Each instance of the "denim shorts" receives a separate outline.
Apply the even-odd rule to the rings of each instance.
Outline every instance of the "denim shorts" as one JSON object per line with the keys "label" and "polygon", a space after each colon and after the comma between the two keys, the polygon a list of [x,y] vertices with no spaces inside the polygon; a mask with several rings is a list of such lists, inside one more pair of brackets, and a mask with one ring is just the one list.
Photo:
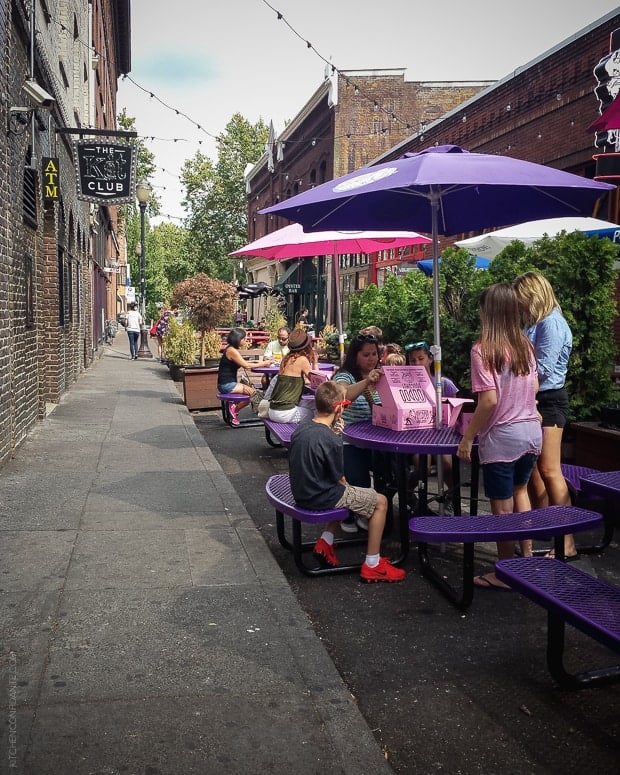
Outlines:
{"label": "denim shorts", "polygon": [[217,387],[218,388],[218,392],[223,393],[228,393],[238,392],[234,390],[236,389],[238,382],[230,382],[220,385],[219,383]]}
{"label": "denim shorts", "polygon": [[538,456],[532,453],[527,453],[515,461],[482,464],[485,495],[492,500],[505,500],[513,497],[514,488],[528,483]]}
{"label": "denim shorts", "polygon": [[560,389],[541,391],[537,394],[537,408],[542,417],[542,427],[553,427],[564,428],[567,422],[569,407],[568,393],[564,387]]}

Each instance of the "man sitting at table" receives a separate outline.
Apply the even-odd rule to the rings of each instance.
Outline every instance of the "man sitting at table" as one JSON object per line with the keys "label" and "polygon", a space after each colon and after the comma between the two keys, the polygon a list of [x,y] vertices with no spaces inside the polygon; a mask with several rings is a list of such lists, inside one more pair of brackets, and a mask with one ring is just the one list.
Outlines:
{"label": "man sitting at table", "polygon": [[[288,327],[281,327],[277,333],[277,339],[270,341],[266,346],[264,354],[265,359],[269,359],[275,364],[279,365],[283,359],[289,352],[289,348],[288,344],[290,331]],[[261,386],[265,391],[268,387],[270,382],[270,376],[264,373],[261,378]]]}
{"label": "man sitting at table", "polygon": [[[339,419],[343,408],[350,403],[345,398],[345,385],[330,381],[320,384],[315,395],[316,415],[312,420],[301,423],[292,435],[289,458],[291,489],[297,505],[310,510],[345,508],[368,520],[368,538],[366,559],[361,568],[360,577],[363,582],[393,582],[402,581],[406,575],[404,570],[394,567],[387,558],[380,556],[380,549],[387,513],[387,498],[373,489],[357,487],[347,484],[344,474],[343,439],[331,429]],[[328,523],[313,549],[314,554],[322,563],[335,568],[340,564],[334,550],[334,534],[339,521]]]}
{"label": "man sitting at table", "polygon": [[290,330],[286,327],[281,327],[277,333],[277,339],[270,341],[267,346],[264,353],[264,357],[279,362],[288,354],[289,350],[288,344]]}

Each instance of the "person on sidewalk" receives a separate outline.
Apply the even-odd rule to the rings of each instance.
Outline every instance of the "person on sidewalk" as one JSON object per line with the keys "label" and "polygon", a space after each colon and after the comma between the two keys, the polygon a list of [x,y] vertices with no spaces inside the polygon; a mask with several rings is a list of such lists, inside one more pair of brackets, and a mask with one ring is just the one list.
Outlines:
{"label": "person on sidewalk", "polygon": [[163,311],[155,326],[155,330],[158,346],[158,360],[163,363],[166,359],[165,350],[165,337],[168,335],[170,322],[171,317],[178,317],[179,312],[179,308],[177,304],[173,304],[169,309]]}
{"label": "person on sidewalk", "polygon": [[[250,371],[252,368],[271,366],[271,360],[264,360],[256,362],[250,362],[243,358],[240,351],[246,339],[246,330],[239,328],[234,328],[227,334],[227,345],[221,356],[218,371],[218,392],[227,394],[234,393],[241,393],[239,402],[229,404],[232,425],[239,426],[238,411],[250,403],[250,398],[257,391],[254,387],[238,380],[238,371],[240,367]],[[241,399],[241,395],[245,396],[245,399]]]}
{"label": "person on sidewalk", "polygon": [[130,354],[130,360],[138,360],[138,355],[140,332],[143,319],[137,308],[136,302],[129,303],[129,308],[127,314],[127,323],[126,328],[129,340]]}
{"label": "person on sidewalk", "polygon": [[[543,438],[542,451],[531,477],[528,488],[533,507],[539,508],[551,505],[569,505],[571,501],[568,487],[561,469],[561,450],[563,431],[568,419],[569,401],[565,385],[569,358],[572,350],[572,335],[550,283],[544,276],[536,272],[527,272],[516,278],[513,283],[526,327],[525,333],[533,345],[536,354],[539,383],[537,398],[538,410],[542,417]],[[574,536],[569,534],[564,537],[565,556],[568,561],[578,559]],[[554,550],[550,549],[547,557],[554,557]]]}
{"label": "person on sidewalk", "polygon": [[[470,463],[474,437],[479,436],[479,459],[483,474],[485,495],[489,498],[492,514],[500,515],[515,512],[525,512],[531,509],[527,485],[542,447],[541,419],[536,408],[536,393],[538,389],[535,354],[532,345],[521,329],[519,306],[514,288],[509,283],[496,283],[483,290],[480,299],[481,338],[471,348],[471,373],[472,389],[478,396],[477,406],[457,450],[458,457]],[[474,586],[492,590],[509,588],[492,572],[475,577]],[[497,543],[498,559],[508,559],[514,555],[514,540]],[[522,556],[532,556],[532,541],[520,541]]]}
{"label": "person on sidewalk", "polygon": [[[319,509],[348,508],[368,521],[368,540],[366,557],[360,572],[362,582],[393,582],[402,581],[406,575],[404,570],[394,567],[387,558],[380,556],[380,549],[387,513],[387,498],[371,488],[355,487],[347,484],[344,474],[343,438],[332,430],[342,411],[350,403],[345,398],[346,387],[328,380],[318,387],[315,395],[316,415],[312,420],[301,423],[292,435],[289,456],[290,477],[292,492],[297,504],[303,508],[315,510]],[[337,567],[339,562],[334,549],[334,533],[340,522],[332,522],[327,524],[313,551],[317,558],[331,567]]]}

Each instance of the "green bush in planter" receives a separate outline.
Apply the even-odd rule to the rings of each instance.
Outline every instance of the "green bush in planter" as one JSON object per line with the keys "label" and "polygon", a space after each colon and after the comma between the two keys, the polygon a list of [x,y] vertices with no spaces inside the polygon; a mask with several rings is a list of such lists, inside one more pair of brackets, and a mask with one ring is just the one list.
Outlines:
{"label": "green bush in planter", "polygon": [[189,320],[179,323],[173,315],[169,322],[169,331],[165,339],[165,350],[167,359],[178,366],[192,365],[196,362],[197,350],[197,343],[194,326]]}

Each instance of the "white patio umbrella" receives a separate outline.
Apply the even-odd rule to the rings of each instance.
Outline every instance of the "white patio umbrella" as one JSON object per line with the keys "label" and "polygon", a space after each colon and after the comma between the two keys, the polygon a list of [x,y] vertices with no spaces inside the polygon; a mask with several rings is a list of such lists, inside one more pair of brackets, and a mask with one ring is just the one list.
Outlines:
{"label": "white patio umbrella", "polygon": [[580,231],[586,234],[607,237],[616,242],[620,242],[620,225],[607,221],[589,217],[564,217],[535,220],[500,229],[478,236],[461,240],[454,242],[458,246],[466,249],[472,254],[490,259],[494,258],[502,250],[514,240],[518,240],[528,246],[546,235],[553,237],[564,231],[568,233],[576,231]]}
{"label": "white patio umbrella", "polygon": [[229,254],[230,257],[249,256],[256,256],[274,260],[281,260],[308,256],[329,255],[333,256],[333,265],[336,294],[335,304],[339,342],[340,364],[343,360],[344,350],[344,334],[343,330],[338,255],[349,253],[373,253],[383,250],[403,247],[416,244],[431,244],[432,240],[415,232],[408,231],[368,230],[304,232],[301,224],[293,223],[267,235]]}

